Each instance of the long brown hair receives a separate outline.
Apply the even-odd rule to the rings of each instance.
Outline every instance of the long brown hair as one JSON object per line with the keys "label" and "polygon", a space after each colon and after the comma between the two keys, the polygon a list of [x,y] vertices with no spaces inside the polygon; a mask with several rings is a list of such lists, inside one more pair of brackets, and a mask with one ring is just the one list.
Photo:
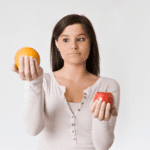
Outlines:
{"label": "long brown hair", "polygon": [[88,19],[88,18],[83,15],[71,14],[62,18],[55,26],[53,30],[51,42],[51,51],[50,58],[52,70],[53,72],[58,70],[62,68],[64,64],[64,60],[63,60],[59,51],[55,44],[55,39],[58,40],[58,38],[65,28],[69,25],[75,24],[78,23],[82,24],[86,32],[90,39],[90,53],[88,58],[86,62],[86,67],[87,71],[99,77],[100,75],[100,58],[99,53],[98,46],[96,38],[95,32],[91,23]]}

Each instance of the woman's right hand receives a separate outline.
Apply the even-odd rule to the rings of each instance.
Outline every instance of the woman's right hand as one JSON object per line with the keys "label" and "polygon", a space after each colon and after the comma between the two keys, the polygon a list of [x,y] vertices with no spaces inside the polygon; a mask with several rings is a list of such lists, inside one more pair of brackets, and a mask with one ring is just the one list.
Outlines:
{"label": "woman's right hand", "polygon": [[38,79],[39,77],[43,75],[43,70],[39,65],[36,59],[32,57],[24,56],[20,56],[19,59],[19,68],[17,68],[17,67],[14,63],[13,66],[12,65],[11,70],[19,74],[19,76],[22,80],[26,80],[30,81]]}

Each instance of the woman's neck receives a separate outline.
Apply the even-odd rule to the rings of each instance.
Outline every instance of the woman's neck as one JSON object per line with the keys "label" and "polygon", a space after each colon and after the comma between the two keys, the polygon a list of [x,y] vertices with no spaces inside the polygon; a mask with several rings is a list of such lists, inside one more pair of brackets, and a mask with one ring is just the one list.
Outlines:
{"label": "woman's neck", "polygon": [[61,70],[60,68],[60,71],[63,77],[67,79],[68,80],[77,82],[82,81],[85,77],[89,75],[89,73],[86,69],[86,67],[80,66],[79,67],[75,66],[69,66],[65,67],[64,66]]}

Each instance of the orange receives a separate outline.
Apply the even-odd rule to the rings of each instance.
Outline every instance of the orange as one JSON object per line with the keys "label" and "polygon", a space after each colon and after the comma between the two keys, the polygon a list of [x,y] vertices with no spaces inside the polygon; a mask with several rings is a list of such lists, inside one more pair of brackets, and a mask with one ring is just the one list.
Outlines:
{"label": "orange", "polygon": [[19,57],[22,56],[26,56],[30,57],[30,56],[37,59],[38,64],[40,65],[40,57],[37,51],[34,49],[30,47],[24,47],[20,49],[19,49],[16,54],[14,59],[15,63],[15,64],[19,69]]}

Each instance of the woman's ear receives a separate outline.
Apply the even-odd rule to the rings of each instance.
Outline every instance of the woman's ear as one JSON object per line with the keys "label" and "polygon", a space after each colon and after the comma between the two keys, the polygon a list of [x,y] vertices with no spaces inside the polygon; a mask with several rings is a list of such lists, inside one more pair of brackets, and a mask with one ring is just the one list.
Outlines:
{"label": "woman's ear", "polygon": [[58,49],[59,49],[58,46],[58,42],[55,38],[55,44]]}

